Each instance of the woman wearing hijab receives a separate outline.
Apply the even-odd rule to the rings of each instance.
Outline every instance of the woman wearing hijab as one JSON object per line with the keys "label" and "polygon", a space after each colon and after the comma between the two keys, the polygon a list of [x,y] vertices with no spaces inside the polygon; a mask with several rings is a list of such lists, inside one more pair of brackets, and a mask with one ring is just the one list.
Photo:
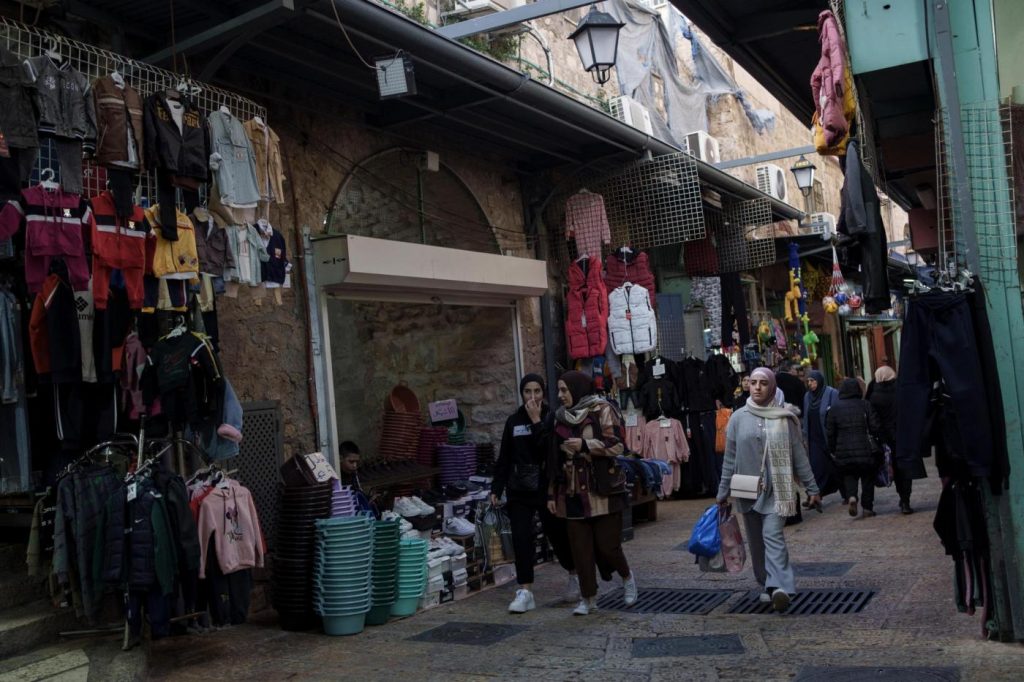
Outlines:
{"label": "woman wearing hijab", "polygon": [[826,431],[830,449],[833,454],[836,465],[844,478],[844,486],[851,517],[858,515],[858,483],[861,489],[860,503],[863,508],[863,517],[868,518],[877,515],[873,510],[875,477],[879,463],[880,452],[874,452],[869,435],[879,439],[881,432],[878,416],[868,402],[863,400],[860,386],[856,378],[846,378],[839,388],[839,400],[827,414]]}
{"label": "woman wearing hijab", "polygon": [[620,468],[614,458],[624,452],[622,418],[613,406],[595,394],[592,378],[578,371],[568,371],[558,380],[558,396],[561,404],[555,412],[551,456],[549,462],[548,509],[554,515],[567,521],[568,535],[573,561],[579,576],[581,599],[573,614],[586,615],[596,609],[596,561],[611,567],[622,577],[626,606],[635,603],[638,595],[637,585],[621,547],[622,512],[626,503]]}
{"label": "woman wearing hijab", "polygon": [[508,609],[510,613],[524,613],[535,608],[535,600],[532,591],[534,577],[536,532],[535,519],[539,513],[544,532],[561,566],[570,573],[565,599],[571,602],[579,599],[579,585],[569,546],[565,520],[556,519],[547,509],[546,502],[547,483],[544,469],[546,465],[545,434],[550,428],[549,409],[544,403],[544,381],[538,374],[525,374],[519,385],[523,405],[507,419],[503,434],[491,489],[491,503],[498,505],[503,494],[507,497],[506,512],[509,518],[514,551],[517,583],[519,587]]}
{"label": "woman wearing hijab", "polygon": [[808,380],[808,390],[804,397],[802,421],[803,435],[807,447],[809,460],[819,489],[823,497],[839,490],[846,500],[842,481],[836,473],[829,454],[828,442],[826,436],[826,415],[838,400],[838,390],[827,385],[823,374],[817,370],[811,370]]}
{"label": "woman wearing hijab", "polygon": [[[878,415],[881,429],[881,440],[894,452],[898,425],[896,393],[897,373],[891,366],[883,365],[876,370],[867,400]],[[926,478],[926,473],[922,458],[916,458],[908,465],[894,462],[894,480],[899,499],[900,512],[904,514],[912,514],[913,510],[910,505],[913,479]]]}
{"label": "woman wearing hijab", "polygon": [[724,508],[730,496],[732,475],[737,474],[760,477],[759,492],[756,500],[733,498],[738,510],[743,516],[755,577],[763,589],[762,601],[771,603],[775,610],[781,612],[787,609],[795,592],[795,576],[790,562],[784,534],[785,520],[798,512],[798,503],[794,480],[799,480],[809,493],[809,505],[821,504],[818,489],[802,440],[798,417],[793,411],[776,403],[776,383],[774,374],[769,368],[754,369],[750,378],[751,395],[745,406],[734,412],[728,427],[723,472],[717,497],[718,504]]}

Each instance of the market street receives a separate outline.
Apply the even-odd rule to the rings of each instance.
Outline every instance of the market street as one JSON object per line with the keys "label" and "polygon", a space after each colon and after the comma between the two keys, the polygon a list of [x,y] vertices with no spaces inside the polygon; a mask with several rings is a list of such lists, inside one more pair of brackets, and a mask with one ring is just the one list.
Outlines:
{"label": "market street", "polygon": [[[254,614],[249,624],[199,637],[172,638],[151,644],[149,676],[161,680],[209,680],[213,671],[236,680],[362,680],[580,679],[589,681],[827,679],[813,675],[815,666],[870,667],[847,676],[836,667],[827,671],[828,680],[1018,680],[1024,678],[1024,650],[1015,645],[981,641],[980,615],[958,614],[953,603],[952,569],[931,526],[940,485],[932,468],[929,479],[915,483],[913,516],[900,516],[894,489],[879,490],[876,519],[851,519],[832,495],[822,515],[805,513],[805,523],[786,529],[790,550],[798,569],[798,588],[844,588],[876,592],[864,610],[850,615],[733,615],[728,612],[754,585],[749,566],[739,576],[700,573],[690,554],[680,547],[707,500],[661,503],[658,523],[637,525],[636,539],[624,545],[643,590],[654,588],[727,590],[732,594],[709,615],[647,615],[605,609],[584,618],[570,615],[571,605],[555,603],[565,583],[557,565],[547,564],[537,572],[537,610],[517,617],[505,612],[514,587],[510,584],[348,637],[328,637],[319,633],[289,633],[279,629],[271,609]],[[421,640],[445,633],[434,629],[455,624],[480,624],[486,627],[459,629],[477,638],[475,645]],[[911,670],[873,677],[875,668],[905,667],[932,668],[928,677],[914,677]],[[839,577],[800,577],[807,571],[839,573]],[[619,588],[617,584],[603,584],[602,594]],[[710,653],[692,648],[701,644],[712,647]]]}

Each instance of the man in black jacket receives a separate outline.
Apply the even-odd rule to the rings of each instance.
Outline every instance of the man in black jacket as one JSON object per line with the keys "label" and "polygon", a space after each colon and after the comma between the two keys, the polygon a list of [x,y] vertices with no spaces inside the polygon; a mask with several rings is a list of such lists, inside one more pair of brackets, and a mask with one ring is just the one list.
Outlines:
{"label": "man in black jacket", "polygon": [[795,374],[793,363],[787,361],[781,364],[776,374],[777,385],[783,392],[786,402],[798,408],[802,409],[806,387],[803,381]]}
{"label": "man in black jacket", "polygon": [[536,540],[535,515],[540,514],[544,532],[560,564],[570,573],[569,588],[565,596],[565,602],[573,602],[579,599],[579,585],[569,546],[565,521],[554,517],[548,510],[546,504],[547,481],[544,472],[546,461],[546,442],[552,426],[547,407],[544,403],[544,381],[538,374],[526,374],[519,385],[524,404],[506,421],[491,490],[491,504],[498,505],[503,494],[507,497],[506,511],[511,525],[518,588],[515,598],[508,608],[511,613],[523,613],[536,607],[532,587],[534,573]]}

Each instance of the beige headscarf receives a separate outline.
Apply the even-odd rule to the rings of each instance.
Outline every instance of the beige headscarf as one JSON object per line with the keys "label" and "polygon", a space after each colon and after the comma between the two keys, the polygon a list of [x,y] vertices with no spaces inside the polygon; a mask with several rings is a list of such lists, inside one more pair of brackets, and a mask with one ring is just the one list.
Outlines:
{"label": "beige headscarf", "polygon": [[880,383],[893,380],[897,377],[896,371],[888,366],[884,365],[875,370],[874,377],[875,381]]}

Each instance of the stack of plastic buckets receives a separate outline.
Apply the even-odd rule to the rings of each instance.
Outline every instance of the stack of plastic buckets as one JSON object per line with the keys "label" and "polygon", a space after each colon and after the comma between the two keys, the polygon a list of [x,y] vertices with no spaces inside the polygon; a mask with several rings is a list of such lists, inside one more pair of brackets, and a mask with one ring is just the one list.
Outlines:
{"label": "stack of plastic buckets", "polygon": [[342,486],[338,479],[333,479],[332,486],[332,496],[331,517],[348,517],[355,516],[357,511],[356,503],[351,486]]}
{"label": "stack of plastic buckets", "polygon": [[374,539],[372,516],[360,515],[353,517],[339,517],[317,521],[317,549],[314,567],[314,582],[313,595],[315,611],[322,616],[324,630],[327,635],[349,635],[361,632],[365,624],[365,617],[371,606],[371,569]]}
{"label": "stack of plastic buckets", "polygon": [[389,521],[378,521],[374,523],[374,546],[372,566],[372,606],[366,617],[366,625],[381,625],[387,622],[391,614],[391,608],[396,596],[398,572],[400,531],[399,522],[397,519]]}
{"label": "stack of plastic buckets", "polygon": [[428,544],[426,540],[420,539],[407,539],[400,542],[399,549],[397,594],[395,601],[391,608],[391,615],[401,617],[413,615],[417,610],[420,598],[424,594],[427,578],[427,556]]}

